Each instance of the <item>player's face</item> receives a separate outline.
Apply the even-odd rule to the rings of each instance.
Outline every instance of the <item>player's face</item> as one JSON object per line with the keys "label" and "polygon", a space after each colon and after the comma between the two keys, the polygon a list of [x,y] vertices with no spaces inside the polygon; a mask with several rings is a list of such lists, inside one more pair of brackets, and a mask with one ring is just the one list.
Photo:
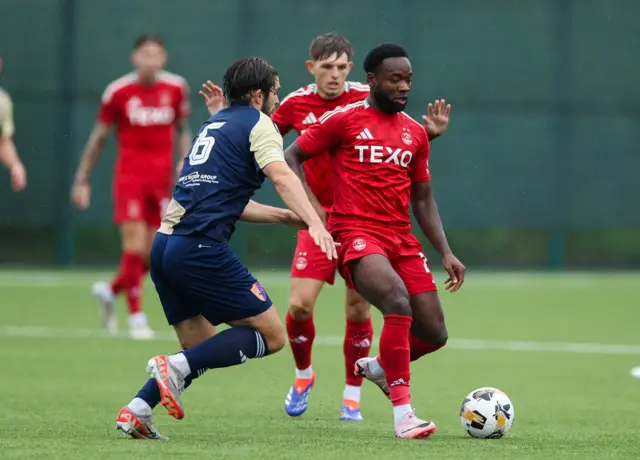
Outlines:
{"label": "player's face", "polygon": [[407,103],[412,81],[412,70],[411,65],[408,59],[403,57],[385,59],[381,64],[376,74],[370,74],[367,76],[372,94],[382,111],[390,113],[396,113],[404,110]]}
{"label": "player's face", "polygon": [[275,84],[272,90],[268,93],[266,98],[264,98],[261,111],[270,117],[271,117],[275,111],[279,103],[278,94],[280,87],[279,79],[277,76],[275,79]]}
{"label": "player's face", "polygon": [[163,47],[156,43],[152,42],[147,42],[134,51],[132,55],[132,61],[136,70],[142,79],[147,80],[154,79],[157,73],[164,68],[167,60],[167,54]]}
{"label": "player's face", "polygon": [[307,61],[307,69],[313,74],[320,96],[326,99],[332,99],[343,93],[345,81],[353,65],[346,53],[339,56],[335,53],[328,58],[315,61]]}

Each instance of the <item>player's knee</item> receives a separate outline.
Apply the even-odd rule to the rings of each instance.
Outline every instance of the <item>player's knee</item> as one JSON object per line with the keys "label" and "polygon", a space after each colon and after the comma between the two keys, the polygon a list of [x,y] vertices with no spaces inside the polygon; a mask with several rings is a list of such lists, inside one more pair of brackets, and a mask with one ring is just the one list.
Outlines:
{"label": "player's knee", "polygon": [[287,341],[287,337],[284,329],[281,325],[278,329],[273,331],[265,337],[265,339],[269,355],[274,354],[282,350],[285,346]]}
{"label": "player's knee", "polygon": [[362,322],[366,321],[370,318],[371,314],[371,307],[369,303],[365,300],[360,297],[354,298],[348,298],[346,306],[346,315],[348,320],[356,322]]}
{"label": "player's knee", "polygon": [[399,290],[390,294],[381,307],[384,314],[389,314],[407,316],[412,316],[412,312],[409,299],[407,293]]}
{"label": "player's knee", "polygon": [[303,321],[309,319],[313,314],[315,301],[314,300],[303,295],[292,294],[290,298],[289,309],[289,314],[297,321]]}
{"label": "player's knee", "polygon": [[434,345],[438,345],[443,348],[446,344],[448,340],[448,332],[446,326],[443,324],[441,328],[438,329],[434,338],[433,343]]}
{"label": "player's knee", "polygon": [[419,339],[424,342],[432,345],[441,347],[445,346],[448,340],[448,331],[444,322],[445,321],[439,321],[431,324],[427,327],[425,327],[418,322],[414,320],[414,325],[412,328],[412,333]]}

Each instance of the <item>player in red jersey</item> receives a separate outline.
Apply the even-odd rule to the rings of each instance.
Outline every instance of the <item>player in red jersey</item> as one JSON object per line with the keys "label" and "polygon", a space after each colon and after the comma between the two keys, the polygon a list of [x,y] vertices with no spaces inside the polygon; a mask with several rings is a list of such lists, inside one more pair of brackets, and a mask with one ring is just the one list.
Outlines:
{"label": "player in red jersey", "polygon": [[[334,33],[328,33],[314,39],[310,47],[310,59],[306,63],[308,69],[315,78],[315,83],[292,92],[282,102],[272,117],[283,136],[293,129],[299,134],[315,124],[323,114],[340,106],[363,100],[369,95],[369,87],[346,79],[352,67],[353,48],[347,39]],[[300,231],[291,271],[292,276],[289,307],[286,317],[287,330],[296,366],[296,379],[285,400],[285,409],[290,416],[300,416],[308,408],[308,398],[315,381],[315,375],[311,365],[311,355],[315,332],[313,313],[318,296],[325,283],[333,284],[336,270],[335,261],[329,261],[318,251],[306,231]],[[352,373],[357,360],[369,354],[373,333],[369,304],[355,290],[348,287],[345,305],[347,319],[343,350],[345,359],[346,381],[341,412],[341,421],[362,421],[360,409],[360,391],[363,377]],[[333,202],[333,186],[329,154],[318,156],[304,163],[305,174],[309,188],[322,206],[325,213],[329,213]],[[423,118],[431,139],[441,135],[447,128],[451,108],[442,99],[429,106],[429,115]],[[208,81],[201,92],[211,116],[225,106],[222,90]]]}
{"label": "player in red jersey", "polygon": [[[450,250],[433,195],[428,164],[429,144],[426,129],[403,112],[411,88],[412,72],[406,51],[400,46],[388,44],[374,48],[365,59],[364,67],[371,93],[367,99],[329,112],[287,149],[286,158],[292,168],[304,179],[303,160],[330,151],[335,197],[328,225],[339,244],[338,269],[348,285],[353,288],[384,314],[384,324],[380,338],[380,356],[376,358],[361,358],[355,366],[358,373],[377,383],[392,401],[396,436],[403,438],[424,438],[435,432],[435,424],[416,418],[410,403],[410,361],[440,348],[447,342],[447,332],[437,289],[424,252],[419,242],[411,233],[410,204],[423,232],[442,257],[449,278],[445,282],[446,289],[455,292],[463,284],[465,268]],[[310,198],[318,210],[321,205],[310,192]]]}
{"label": "player in red jersey", "polygon": [[129,311],[129,327],[131,336],[136,339],[149,339],[154,335],[140,306],[140,288],[143,277],[149,269],[148,259],[151,245],[173,186],[175,175],[174,152],[175,130],[179,132],[181,160],[188,152],[192,136],[187,122],[190,111],[188,87],[183,77],[162,70],[168,58],[162,39],[156,35],[144,34],[136,40],[131,58],[135,71],[120,78],[108,85],[103,95],[97,121],[87,143],[76,174],[72,192],[72,199],[76,207],[82,210],[89,208],[91,191],[89,178],[113,126],[117,127],[118,152],[113,183],[114,221],[120,228],[123,253],[118,273],[110,284],[101,282],[93,284],[92,293],[101,302],[104,326],[112,333],[116,333],[117,325],[114,304],[115,296],[122,292],[126,294]]}

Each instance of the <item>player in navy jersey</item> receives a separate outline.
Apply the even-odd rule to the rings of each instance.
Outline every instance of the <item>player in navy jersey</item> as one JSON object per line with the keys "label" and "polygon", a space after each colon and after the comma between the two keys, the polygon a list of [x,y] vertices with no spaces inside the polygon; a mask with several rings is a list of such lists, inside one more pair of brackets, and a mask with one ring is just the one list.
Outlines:
{"label": "player in navy jersey", "polygon": [[[210,118],[201,128],[184,163],[173,197],[162,220],[151,251],[151,276],[168,321],[175,329],[183,351],[172,355],[160,355],[148,360],[147,371],[151,377],[131,403],[121,410],[115,423],[118,429],[136,438],[163,439],[152,424],[151,411],[160,401],[174,418],[183,419],[184,411],[180,398],[183,391],[206,370],[236,365],[280,351],[287,340],[281,320],[267,293],[227,245],[238,219],[262,223],[288,223],[295,227],[306,225],[314,240],[330,260],[337,257],[333,240],[309,201],[299,180],[285,162],[281,137],[270,117],[278,102],[279,81],[276,70],[261,58],[240,59],[228,69],[224,78],[224,92],[230,106]],[[277,191],[290,210],[261,205],[250,200],[266,177],[273,181]],[[216,335],[215,325],[226,323],[232,327]]]}
{"label": "player in navy jersey", "polygon": [[[396,437],[416,439],[428,437],[437,430],[434,423],[417,418],[410,403],[410,362],[445,346],[448,336],[436,285],[426,257],[417,238],[411,234],[410,205],[423,232],[437,251],[442,255],[444,267],[450,276],[445,282],[446,289],[455,292],[464,282],[465,267],[453,254],[447,241],[431,187],[428,161],[430,150],[427,133],[424,127],[404,113],[412,82],[412,69],[406,51],[398,45],[386,44],[375,48],[365,57],[364,68],[371,91],[366,100],[341,107],[325,114],[286,150],[286,159],[300,177],[304,178],[302,162],[308,158],[330,151],[334,183],[334,200],[328,224],[333,235],[340,244],[337,268],[348,286],[354,288],[384,314],[384,324],[380,337],[378,357],[358,359],[354,371],[377,384],[392,401]],[[317,210],[321,205],[310,192],[309,196]]]}

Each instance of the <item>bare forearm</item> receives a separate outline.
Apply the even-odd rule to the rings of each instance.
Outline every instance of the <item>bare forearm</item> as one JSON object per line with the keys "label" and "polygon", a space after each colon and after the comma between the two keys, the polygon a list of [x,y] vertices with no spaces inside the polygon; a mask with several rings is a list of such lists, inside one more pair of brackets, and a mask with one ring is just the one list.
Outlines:
{"label": "bare forearm", "polygon": [[250,200],[240,217],[240,220],[253,223],[283,223],[287,222],[288,214],[288,210],[266,205]]}
{"label": "bare forearm", "polygon": [[0,162],[4,165],[10,170],[14,167],[21,164],[19,157],[16,150],[15,145],[11,137],[0,136]]}
{"label": "bare forearm", "polygon": [[436,251],[441,255],[451,252],[446,236],[435,200],[432,194],[430,196],[417,200],[413,201],[413,211],[416,218],[422,231]]}
{"label": "bare forearm", "polygon": [[302,185],[303,189],[315,211],[320,216],[324,216],[324,210],[317,198],[311,190],[306,181],[304,171],[303,164],[300,160],[300,154],[294,150],[300,148],[295,144],[290,146],[285,153],[285,158],[288,164],[291,169],[299,179]]}
{"label": "bare forearm", "polygon": [[108,127],[104,126],[97,126],[92,132],[88,140],[82,155],[78,169],[75,178],[76,182],[84,182],[88,181],[93,170],[105,145],[108,135]]}
{"label": "bare forearm", "polygon": [[306,225],[311,226],[321,220],[319,214],[314,208],[306,194],[302,183],[297,175],[292,172],[275,180],[274,184],[277,192],[289,209],[299,216]]}

